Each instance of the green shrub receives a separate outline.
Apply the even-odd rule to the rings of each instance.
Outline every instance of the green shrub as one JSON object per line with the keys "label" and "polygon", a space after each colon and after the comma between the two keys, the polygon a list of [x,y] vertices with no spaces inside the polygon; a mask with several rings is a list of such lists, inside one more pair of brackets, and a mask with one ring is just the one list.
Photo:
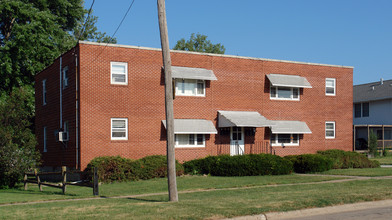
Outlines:
{"label": "green shrub", "polygon": [[335,149],[331,149],[333,150],[320,151],[316,152],[319,154],[327,157],[333,160],[333,169],[337,169],[358,168],[373,168],[380,167],[380,165],[378,161],[374,161],[370,160],[364,155],[356,152],[346,151]]}
{"label": "green shrub", "polygon": [[304,155],[288,156],[284,157],[289,160],[293,163],[294,171],[297,173],[308,173],[321,172],[326,171],[332,168],[333,164],[333,160],[327,157],[321,155],[315,154],[302,154]]}
{"label": "green shrub", "polygon": [[275,155],[265,154],[249,154],[247,155],[243,155],[231,156],[227,155],[213,156],[209,156],[205,158],[185,162],[184,165],[185,172],[189,174],[209,174],[215,176],[244,176],[267,175],[279,175],[288,174],[292,172],[292,164],[290,161],[283,158]]}
{"label": "green shrub", "polygon": [[140,175],[140,168],[141,166],[139,161],[134,161],[130,159],[123,158],[119,156],[105,156],[99,157],[93,159],[88,165],[86,169],[88,175],[91,179],[92,173],[92,169],[97,166],[98,172],[99,180],[105,182],[121,181],[130,180],[138,180]]}
{"label": "green shrub", "polygon": [[370,130],[369,139],[369,154],[374,157],[378,156],[378,151],[377,147],[378,149],[377,142],[377,135],[372,131],[374,130]]}
{"label": "green shrub", "polygon": [[[141,166],[140,179],[147,179],[165,177],[167,176],[167,161],[166,156],[160,155],[155,155],[151,156],[148,156],[141,159],[140,158]],[[183,165],[179,163],[176,160],[176,176],[184,174],[184,170]]]}
{"label": "green shrub", "polygon": [[35,135],[31,128],[33,127],[31,122],[34,121],[34,88],[27,86],[17,88],[13,88],[11,93],[0,92],[0,188],[10,188],[15,187],[18,183],[23,181],[24,173],[39,165],[40,155],[36,148],[37,143]]}
{"label": "green shrub", "polygon": [[[121,156],[106,156],[94,158],[88,165],[86,169],[87,178],[90,179],[92,178],[92,171],[94,167],[98,167],[98,172],[99,180],[103,182],[126,181],[135,181],[141,179],[147,179],[158,178],[167,176],[167,165],[166,156],[155,155],[153,156],[148,156],[138,160],[134,160],[120,157]],[[184,172],[184,169],[182,165],[176,161],[176,174],[181,176]]]}

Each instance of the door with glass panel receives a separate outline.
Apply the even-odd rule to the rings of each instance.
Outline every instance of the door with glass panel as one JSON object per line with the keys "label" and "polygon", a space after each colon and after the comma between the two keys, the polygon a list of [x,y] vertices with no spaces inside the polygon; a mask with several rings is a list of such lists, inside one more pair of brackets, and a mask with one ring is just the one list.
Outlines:
{"label": "door with glass panel", "polygon": [[244,128],[242,127],[231,127],[230,140],[230,154],[231,156],[236,155],[240,155],[244,154]]}

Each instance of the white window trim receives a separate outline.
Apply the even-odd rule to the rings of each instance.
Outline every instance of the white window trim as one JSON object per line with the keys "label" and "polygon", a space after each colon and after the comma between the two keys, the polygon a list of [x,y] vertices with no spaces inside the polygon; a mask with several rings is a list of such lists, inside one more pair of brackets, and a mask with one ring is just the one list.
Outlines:
{"label": "white window trim", "polygon": [[190,135],[188,134],[175,134],[175,148],[205,148],[205,134],[200,134],[203,135],[203,144],[201,145],[197,145],[197,135],[199,134],[192,134],[195,135],[195,140],[194,138],[195,144],[193,145],[180,145],[178,142],[177,135]]}
{"label": "white window trim", "polygon": [[[128,63],[126,62],[110,62],[110,78],[111,84],[120,85],[128,85]],[[125,74],[125,82],[114,82],[113,79],[113,73],[112,66],[114,65],[124,65],[125,67],[125,73],[118,73],[118,72],[114,74]]]}
{"label": "white window trim", "polygon": [[47,152],[47,127],[45,127],[47,126],[43,127],[43,137],[44,135],[43,140],[43,152]]}
{"label": "white window trim", "polygon": [[271,146],[298,146],[300,145],[300,141],[299,134],[295,134],[297,135],[297,143],[293,143],[293,134],[290,134],[290,138],[291,142],[289,143],[278,143],[278,135],[280,134],[272,134],[275,135],[275,141],[274,139],[273,141],[271,137]]}
{"label": "white window trim", "polygon": [[[270,86],[270,99],[273,100],[278,100],[295,101],[300,101],[300,88],[289,87],[275,86]],[[279,98],[278,96],[278,92],[279,88],[290,88],[291,90],[291,98]],[[276,97],[272,97],[271,95],[272,95],[271,91],[273,87],[277,89],[276,93]],[[298,96],[297,98],[293,98],[293,92],[294,94],[293,90],[296,89],[298,90]]]}
{"label": "white window trim", "polygon": [[42,81],[42,95],[43,105],[46,105],[47,103],[47,94],[46,83],[46,79],[45,79],[43,80]]}
{"label": "white window trim", "polygon": [[69,69],[67,65],[66,67],[64,67],[62,71],[63,79],[63,89],[67,88],[69,84],[68,79],[69,79],[68,75],[68,71]]}
{"label": "white window trim", "polygon": [[[336,135],[336,125],[335,121],[326,121],[325,124],[325,138],[328,139],[335,139]],[[328,124],[331,123],[333,124],[333,129],[327,129],[327,124]],[[335,135],[331,136],[327,136],[327,131],[333,131],[333,134]]]}
{"label": "white window trim", "polygon": [[[326,78],[325,83],[325,95],[330,96],[336,96],[336,87],[337,89],[336,82],[336,78]],[[327,86],[327,82],[328,80],[332,80],[334,83],[334,87],[329,87]],[[334,89],[334,93],[333,94],[331,93],[327,93],[327,88],[332,88]]]}
{"label": "white window trim", "polygon": [[[128,119],[126,118],[111,118],[111,128],[110,132],[111,140],[128,140]],[[113,120],[125,120],[125,137],[113,137]]]}
{"label": "white window trim", "polygon": [[[187,79],[175,79],[175,95],[178,96],[186,96],[201,97],[205,97],[206,95],[206,82],[205,80]],[[178,85],[180,81],[184,81],[182,80],[189,80],[194,81],[195,85],[195,89],[194,93],[196,94],[184,94],[180,93],[179,88],[178,90]],[[203,82],[203,94],[197,94],[197,85],[199,81]]]}

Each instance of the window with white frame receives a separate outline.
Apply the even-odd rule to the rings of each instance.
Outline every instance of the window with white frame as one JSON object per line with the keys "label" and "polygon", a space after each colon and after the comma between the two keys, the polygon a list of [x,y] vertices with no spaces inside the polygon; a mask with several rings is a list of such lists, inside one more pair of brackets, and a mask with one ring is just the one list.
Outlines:
{"label": "window with white frame", "polygon": [[177,79],[175,80],[176,84],[176,95],[181,96],[205,96],[205,82],[204,80],[186,79]]}
{"label": "window with white frame", "polygon": [[274,146],[283,146],[281,145],[288,146],[299,146],[299,134],[272,134],[271,137],[271,145]]}
{"label": "window with white frame", "polygon": [[336,94],[336,79],[334,78],[326,78],[325,89],[325,94],[329,96],[335,96]]}
{"label": "window with white frame", "polygon": [[43,127],[43,152],[47,152],[47,127],[45,127],[47,126]]}
{"label": "window with white frame", "polygon": [[335,137],[335,122],[333,121],[327,121],[325,124],[325,138],[328,139],[334,139]]}
{"label": "window with white frame", "polygon": [[46,105],[47,103],[47,96],[46,83],[46,79],[42,81],[42,91],[43,105]]}
{"label": "window with white frame", "polygon": [[128,84],[128,63],[122,62],[111,62],[111,84],[115,84],[126,85]]}
{"label": "window with white frame", "polygon": [[205,138],[204,134],[176,134],[175,137],[175,147],[205,147]]}
{"label": "window with white frame", "polygon": [[128,119],[126,118],[112,118],[111,121],[111,140],[128,140]]}
{"label": "window with white frame", "polygon": [[299,88],[285,87],[270,86],[270,99],[287,100],[299,100]]}
{"label": "window with white frame", "polygon": [[62,73],[63,77],[63,88],[64,90],[67,86],[68,88],[68,66],[66,66],[67,67],[64,67],[62,72],[63,74]]}

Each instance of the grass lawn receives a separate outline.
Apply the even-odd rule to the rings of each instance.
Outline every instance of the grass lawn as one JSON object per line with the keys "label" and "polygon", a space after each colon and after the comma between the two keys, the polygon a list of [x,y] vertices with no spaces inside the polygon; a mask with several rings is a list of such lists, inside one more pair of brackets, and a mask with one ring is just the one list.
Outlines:
{"label": "grass lawn", "polygon": [[392,165],[392,156],[388,156],[384,157],[381,157],[371,158],[371,160],[376,160],[380,162],[380,164],[385,165]]}
{"label": "grass lawn", "polygon": [[[270,176],[236,177],[223,177],[201,176],[183,176],[177,178],[178,191],[192,190],[213,189],[219,189],[241,187],[243,187],[286,184],[297,183],[317,182],[338,179],[342,178],[323,176],[299,176],[294,174],[292,175]],[[67,192],[65,196],[60,189],[43,186],[43,192],[40,192],[37,185],[29,184],[28,190],[26,192],[23,188],[15,189],[0,190],[0,204],[8,203],[25,202],[51,200],[72,199],[92,197],[92,188],[71,186],[67,186]],[[100,196],[107,197],[129,195],[134,195],[152,193],[167,192],[167,179],[162,178],[143,181],[130,182],[107,184],[101,184],[99,190]]]}
{"label": "grass lawn", "polygon": [[362,169],[333,169],[328,171],[322,172],[319,174],[334,175],[338,175],[357,176],[366,176],[370,177],[387,176],[392,176],[392,168],[364,168]]}
{"label": "grass lawn", "polygon": [[[244,188],[236,189],[223,189],[215,191],[186,193],[179,193],[179,202],[175,203],[168,202],[168,195],[150,196],[131,198],[90,200],[86,201],[62,201],[53,203],[22,205],[0,207],[0,219],[93,219],[177,219],[211,219],[256,214],[265,212],[294,210],[312,207],[321,207],[330,205],[387,199],[392,199],[392,187],[389,179],[372,179],[368,180],[358,180],[347,182],[303,185],[277,185],[273,187]],[[306,177],[297,176],[298,180]]]}

